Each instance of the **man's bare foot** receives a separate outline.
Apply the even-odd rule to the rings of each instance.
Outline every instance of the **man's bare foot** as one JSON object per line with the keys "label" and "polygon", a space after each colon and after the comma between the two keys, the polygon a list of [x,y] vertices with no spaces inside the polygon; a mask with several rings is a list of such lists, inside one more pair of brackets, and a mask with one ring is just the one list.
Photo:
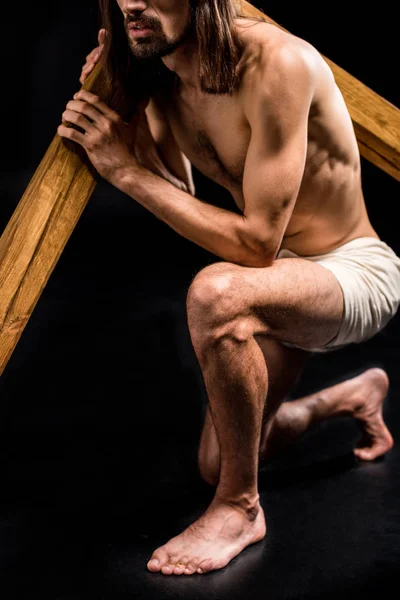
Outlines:
{"label": "man's bare foot", "polygon": [[379,368],[371,368],[357,376],[301,399],[283,403],[276,415],[270,433],[265,441],[260,454],[261,462],[278,452],[300,437],[314,424],[335,416],[351,416],[356,420],[363,435],[354,453],[359,459],[371,461],[381,456],[391,449],[393,445],[393,439],[383,420],[382,410],[389,386],[389,380],[385,371]]}
{"label": "man's bare foot", "polygon": [[387,374],[382,369],[374,368],[366,371],[352,380],[354,383],[354,394],[348,399],[352,401],[353,407],[352,415],[358,423],[363,434],[357,448],[354,449],[354,453],[359,459],[371,461],[389,451],[393,446],[393,439],[383,419],[382,409],[384,399],[386,398],[389,387],[389,380]]}
{"label": "man's bare foot", "polygon": [[160,572],[165,575],[190,575],[196,573],[204,573],[223,568],[246,547],[263,539],[266,533],[266,524],[263,510],[258,502],[247,510],[215,498],[207,510],[199,519],[179,535],[173,538],[166,544],[158,548],[153,554],[147,565],[148,569],[153,572]]}

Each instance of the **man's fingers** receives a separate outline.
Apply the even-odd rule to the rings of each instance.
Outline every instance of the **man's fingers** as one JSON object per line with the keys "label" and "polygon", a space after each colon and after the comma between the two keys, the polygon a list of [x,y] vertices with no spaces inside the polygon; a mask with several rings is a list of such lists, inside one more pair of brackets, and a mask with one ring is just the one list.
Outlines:
{"label": "man's fingers", "polygon": [[100,29],[98,35],[98,41],[99,45],[103,45],[105,41],[105,29]]}
{"label": "man's fingers", "polygon": [[86,57],[86,61],[91,61],[93,58],[93,61],[96,54],[98,51],[98,47],[95,47]]}
{"label": "man's fingers", "polygon": [[90,71],[88,72],[84,72],[82,69],[81,77],[80,75],[79,82],[83,85],[87,78],[90,73]]}
{"label": "man's fingers", "polygon": [[100,58],[104,47],[105,35],[105,29],[100,29],[98,35],[98,40],[99,46],[93,49],[86,57],[86,64],[83,66],[79,80],[82,85],[89,75]]}
{"label": "man's fingers", "polygon": [[88,132],[94,129],[93,126],[87,118],[83,115],[67,109],[63,112],[62,117],[62,124],[66,126],[68,124],[72,124],[76,125],[82,129],[83,131]]}
{"label": "man's fingers", "polygon": [[98,61],[100,57],[104,47],[104,44],[102,44],[92,50],[86,57],[86,61],[89,62],[95,61],[96,62]]}
{"label": "man's fingers", "polygon": [[71,127],[67,127],[66,125],[62,124],[57,128],[57,133],[62,137],[69,139],[78,143],[82,146],[86,145],[85,144],[85,135],[79,132],[73,128]]}
{"label": "man's fingers", "polygon": [[98,126],[98,128],[105,124],[106,118],[103,114],[96,109],[93,105],[83,102],[76,100],[72,100],[67,103],[66,108],[68,110],[74,111],[83,115],[87,117],[92,121],[94,125]]}
{"label": "man's fingers", "polygon": [[88,74],[92,71],[96,63],[94,62],[89,63],[85,64],[83,68],[82,69],[82,73],[87,75]]}
{"label": "man's fingers", "polygon": [[101,44],[92,50],[86,57],[86,64],[83,66],[79,80],[82,85],[99,60],[103,50],[105,44]]}
{"label": "man's fingers", "polygon": [[93,70],[94,67],[96,63],[92,62],[93,63],[87,64],[82,68],[82,71],[79,80],[82,85],[86,80],[88,76]]}
{"label": "man's fingers", "polygon": [[99,97],[85,90],[81,90],[75,94],[74,97],[75,100],[82,100],[83,102],[87,102],[92,105],[101,113],[111,121],[113,122],[117,122],[121,120],[121,118],[117,112],[108,107],[106,103],[102,101]]}

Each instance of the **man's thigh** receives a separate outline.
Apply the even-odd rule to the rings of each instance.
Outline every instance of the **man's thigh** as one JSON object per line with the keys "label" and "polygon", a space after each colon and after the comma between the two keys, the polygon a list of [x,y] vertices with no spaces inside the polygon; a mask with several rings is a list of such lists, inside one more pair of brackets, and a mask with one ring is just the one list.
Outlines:
{"label": "man's thigh", "polygon": [[285,258],[275,260],[272,266],[265,268],[250,268],[230,263],[214,263],[200,272],[196,279],[200,278],[206,291],[208,282],[210,294],[212,289],[217,289],[214,304],[218,304],[220,314],[231,320],[244,321],[254,336],[263,336],[290,343],[305,349],[321,347],[330,342],[337,334],[340,327],[344,306],[342,290],[336,278],[330,271],[315,263],[301,258]]}
{"label": "man's thigh", "polygon": [[343,315],[344,305],[342,289],[333,273],[316,263],[299,258],[276,259],[272,266],[265,269],[251,269],[243,273],[243,286],[253,290],[252,316],[260,328],[255,334],[268,336],[278,340],[288,342],[305,349],[310,348],[321,347],[330,342],[338,333]]}

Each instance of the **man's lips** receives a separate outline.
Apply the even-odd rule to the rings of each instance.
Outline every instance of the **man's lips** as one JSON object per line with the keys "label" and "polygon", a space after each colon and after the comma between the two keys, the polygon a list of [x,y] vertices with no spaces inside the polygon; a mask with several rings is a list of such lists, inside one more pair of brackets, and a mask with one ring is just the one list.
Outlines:
{"label": "man's lips", "polygon": [[130,23],[129,25],[128,23],[128,29],[131,30],[135,31],[148,30],[153,30],[153,28],[147,25],[141,24]]}
{"label": "man's lips", "polygon": [[153,34],[153,30],[149,28],[143,29],[136,29],[132,28],[130,29],[129,30],[129,34],[131,37],[135,37],[137,38],[149,36],[152,32]]}
{"label": "man's lips", "polygon": [[138,29],[133,22],[128,25],[129,36],[136,38],[145,37],[151,35],[153,32],[153,28],[146,25],[143,26],[138,24]]}

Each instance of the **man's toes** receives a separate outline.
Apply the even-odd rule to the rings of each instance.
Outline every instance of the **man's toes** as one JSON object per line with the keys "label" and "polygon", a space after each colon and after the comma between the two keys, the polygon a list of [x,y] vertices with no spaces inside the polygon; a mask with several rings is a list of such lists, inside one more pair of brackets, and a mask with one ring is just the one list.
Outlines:
{"label": "man's toes", "polygon": [[202,560],[197,569],[197,573],[201,574],[202,573],[206,573],[212,570],[213,566],[212,560],[211,558],[207,558],[207,559]]}
{"label": "man's toes", "polygon": [[358,449],[355,449],[354,452],[355,456],[361,460],[370,461],[371,461],[378,457],[380,455],[375,451],[377,450],[372,450],[371,448],[365,449],[360,449],[362,448]]}
{"label": "man's toes", "polygon": [[200,562],[201,559],[198,557],[194,557],[196,558],[191,559],[184,571],[185,576],[186,575],[190,575],[196,573],[197,570],[199,566]]}
{"label": "man's toes", "polygon": [[391,449],[393,444],[389,442],[385,443],[374,444],[373,446],[365,448],[358,448],[354,449],[354,453],[356,457],[362,460],[372,461],[379,457],[383,455]]}
{"label": "man's toes", "polygon": [[174,567],[175,566],[170,564],[166,564],[162,566],[161,571],[164,575],[169,575],[173,574]]}
{"label": "man's toes", "polygon": [[159,572],[164,564],[165,565],[168,562],[169,556],[167,552],[160,548],[153,553],[151,558],[147,564],[148,569],[153,572]]}
{"label": "man's toes", "polygon": [[182,575],[185,570],[190,560],[190,556],[183,556],[175,565],[173,572],[176,575]]}

